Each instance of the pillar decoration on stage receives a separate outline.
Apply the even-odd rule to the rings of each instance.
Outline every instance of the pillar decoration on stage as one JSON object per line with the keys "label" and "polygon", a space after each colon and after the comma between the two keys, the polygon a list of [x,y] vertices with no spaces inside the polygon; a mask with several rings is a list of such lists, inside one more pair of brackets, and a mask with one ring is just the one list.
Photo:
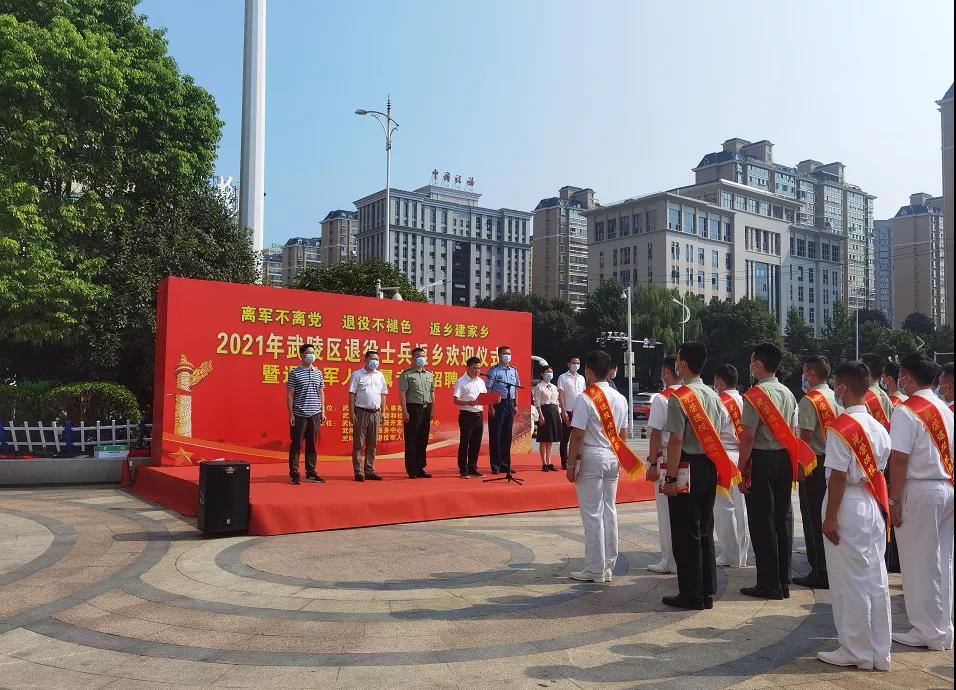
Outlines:
{"label": "pillar decoration on stage", "polygon": [[192,387],[202,381],[212,370],[212,362],[208,360],[204,361],[197,369],[189,362],[184,354],[180,354],[179,364],[174,369],[176,384],[174,433],[179,436],[192,437]]}

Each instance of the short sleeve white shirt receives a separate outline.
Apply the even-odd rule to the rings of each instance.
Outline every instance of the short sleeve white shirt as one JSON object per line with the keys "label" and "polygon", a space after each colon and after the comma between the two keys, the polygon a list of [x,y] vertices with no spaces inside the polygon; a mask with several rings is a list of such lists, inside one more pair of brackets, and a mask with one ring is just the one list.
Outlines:
{"label": "short sleeve white shirt", "polygon": [[[724,409],[725,415],[723,422],[719,431],[720,438],[726,450],[733,460],[737,460],[739,455],[739,443],[730,414],[722,400],[721,404]],[[738,406],[742,411],[743,405],[742,397],[736,389],[730,389],[725,392],[737,402]]]}
{"label": "short sleeve white shirt", "polygon": [[[667,420],[668,398],[663,395],[659,394],[652,399],[648,420],[648,426],[656,430],[662,431],[662,443],[666,444],[669,434],[665,429]],[[681,387],[679,384],[667,387],[673,391]]]}
{"label": "short sleeve white shirt", "polygon": [[[868,481],[859,462],[843,438],[830,429],[827,434],[825,449],[825,460],[826,474],[828,479],[832,470],[838,470],[847,473],[847,483],[851,485],[862,485]],[[877,465],[881,471],[885,469],[889,457],[891,444],[890,435],[883,426],[870,415],[865,405],[854,405],[845,409],[843,414],[848,414],[863,427],[872,447]]]}
{"label": "short sleeve white shirt", "polygon": [[[453,397],[457,398],[462,401],[473,401],[481,394],[487,392],[486,384],[483,379],[479,376],[473,379],[466,374],[462,376],[457,380],[453,390]],[[459,408],[464,411],[481,413],[483,409],[481,405],[464,405]]]}
{"label": "short sleeve white shirt", "polygon": [[[922,480],[943,480],[949,478],[943,467],[940,454],[930,436],[929,430],[913,411],[901,404],[894,408],[891,419],[891,429],[892,449],[904,453],[908,454],[907,479]],[[918,390],[914,395],[925,398],[939,410],[944,423],[951,457],[953,453],[954,440],[954,414],[931,390]]]}
{"label": "short sleeve white shirt", "polygon": [[573,374],[570,372],[565,372],[558,377],[557,388],[563,392],[564,404],[564,411],[573,412],[574,407],[578,398],[583,392],[585,388],[585,377],[580,374]]}
{"label": "short sleeve white shirt", "polygon": [[[594,403],[586,395],[580,395],[576,400],[571,424],[572,428],[584,430],[583,446],[588,449],[611,450],[611,444],[604,431],[603,426]],[[628,420],[628,403],[625,397],[615,390],[606,382],[596,383],[604,392],[608,400],[615,422],[615,428],[619,430],[626,427]]]}
{"label": "short sleeve white shirt", "polygon": [[356,395],[355,403],[356,407],[372,410],[379,410],[381,403],[381,396],[387,395],[387,385],[382,373],[377,370],[370,372],[365,367],[353,372],[350,379],[349,391]]}

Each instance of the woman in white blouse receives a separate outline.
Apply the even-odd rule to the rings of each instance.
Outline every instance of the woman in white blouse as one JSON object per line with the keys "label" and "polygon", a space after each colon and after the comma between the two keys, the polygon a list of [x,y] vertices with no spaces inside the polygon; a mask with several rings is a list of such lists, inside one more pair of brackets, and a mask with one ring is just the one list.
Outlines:
{"label": "woman in white blouse", "polygon": [[542,379],[532,390],[532,401],[538,413],[538,429],[537,438],[542,464],[542,471],[557,471],[551,462],[551,458],[553,443],[561,439],[561,422],[558,404],[558,388],[551,382],[554,374],[551,367],[545,367],[542,372]]}

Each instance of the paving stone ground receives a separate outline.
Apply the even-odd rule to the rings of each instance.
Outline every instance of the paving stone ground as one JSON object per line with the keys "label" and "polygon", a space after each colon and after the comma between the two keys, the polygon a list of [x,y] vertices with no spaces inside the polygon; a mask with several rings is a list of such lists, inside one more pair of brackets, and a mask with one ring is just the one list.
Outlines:
{"label": "paving stone ground", "polygon": [[[817,651],[836,647],[827,592],[793,588],[790,600],[771,602],[744,599],[737,589],[754,581],[754,569],[723,569],[715,609],[692,613],[664,609],[659,598],[676,590],[675,578],[644,570],[657,556],[656,519],[652,502],[620,507],[621,556],[612,585],[581,584],[568,579],[584,555],[578,512],[568,510],[273,537],[202,538],[192,522],[112,487],[0,491],[0,687],[19,688],[674,688],[953,688],[953,652],[920,651],[894,646],[891,673],[839,670],[814,660]],[[898,574],[890,577],[895,629],[907,629]],[[807,570],[804,556],[796,555],[795,570]]]}

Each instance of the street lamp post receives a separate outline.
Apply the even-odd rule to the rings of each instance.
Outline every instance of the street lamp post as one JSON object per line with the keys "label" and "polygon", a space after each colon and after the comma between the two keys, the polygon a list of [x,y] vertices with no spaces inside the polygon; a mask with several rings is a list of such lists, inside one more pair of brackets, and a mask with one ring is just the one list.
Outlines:
{"label": "street lamp post", "polygon": [[392,135],[400,126],[391,118],[391,104],[389,96],[385,113],[359,108],[354,111],[357,116],[370,115],[380,122],[385,132],[386,168],[385,209],[385,221],[384,244],[385,262],[392,264],[392,255],[390,243],[390,155],[392,144]]}
{"label": "street lamp post", "polygon": [[627,350],[626,348],[629,413],[628,418],[629,422],[628,427],[628,431],[629,437],[633,438],[633,413],[634,403],[633,394],[634,362],[633,345],[632,322],[632,286],[628,285],[621,298],[626,298],[627,320]]}
{"label": "street lamp post", "polygon": [[376,297],[380,299],[384,299],[384,291],[394,291],[392,299],[396,301],[403,301],[403,298],[400,292],[401,286],[383,286],[380,279],[376,279],[375,285],[376,293]]}
{"label": "street lamp post", "polygon": [[684,312],[683,318],[681,322],[681,342],[685,342],[685,325],[690,319],[690,310],[684,302],[675,298],[672,298],[671,301],[681,306]]}

